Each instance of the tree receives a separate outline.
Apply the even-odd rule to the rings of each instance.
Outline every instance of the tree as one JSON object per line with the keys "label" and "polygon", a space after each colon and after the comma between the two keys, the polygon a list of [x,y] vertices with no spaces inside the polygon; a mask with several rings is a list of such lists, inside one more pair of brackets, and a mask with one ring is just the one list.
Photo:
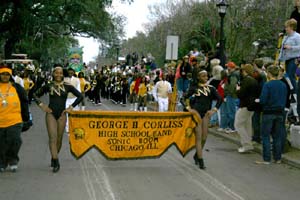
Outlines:
{"label": "tree", "polygon": [[[168,34],[178,35],[180,39],[179,50],[179,58],[186,54],[195,47],[207,52],[213,52],[219,40],[220,28],[220,18],[217,11],[216,5],[219,0],[193,1],[180,0],[176,1],[168,1],[163,4],[158,4],[150,8],[150,13],[152,17],[152,21],[148,24],[145,33],[139,35],[126,41],[123,48],[132,50],[133,46],[135,51],[146,51],[152,53],[156,60],[161,65],[164,61],[166,38]],[[293,9],[293,0],[226,0],[230,4],[225,19],[226,54],[228,59],[232,60],[239,63],[245,60],[250,63],[255,56],[267,56],[272,57],[276,50],[277,40],[278,33],[283,30],[284,21],[290,17],[290,14]],[[260,41],[260,53],[252,44],[256,41]],[[140,41],[142,43],[138,45],[136,41]]]}
{"label": "tree", "polygon": [[[86,0],[84,1],[78,0],[2,0],[0,7],[0,36],[1,40],[4,44],[4,54],[7,59],[13,51],[23,50],[30,51],[31,46],[33,49],[32,55],[38,56],[37,59],[41,59],[44,53],[52,52],[51,47],[56,48],[64,46],[64,48],[68,47],[75,42],[72,36],[78,36],[93,37],[105,41],[110,41],[123,34],[123,22],[121,17],[109,13],[106,8],[111,5],[112,0]],[[122,0],[130,3],[133,0]],[[48,56],[52,56],[50,53]],[[63,45],[65,42],[66,46]]]}

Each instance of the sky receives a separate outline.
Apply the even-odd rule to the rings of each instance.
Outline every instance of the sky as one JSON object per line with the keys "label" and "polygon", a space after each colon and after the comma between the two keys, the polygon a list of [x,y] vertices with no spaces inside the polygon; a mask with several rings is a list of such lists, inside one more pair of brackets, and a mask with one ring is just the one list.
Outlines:
{"label": "sky", "polygon": [[[130,38],[135,36],[136,31],[140,31],[144,32],[143,29],[143,24],[148,22],[148,18],[147,16],[148,10],[148,6],[158,3],[163,3],[167,1],[168,0],[134,0],[134,2],[129,5],[128,3],[120,3],[119,0],[113,0],[113,5],[112,5],[115,12],[123,15],[127,17],[127,23],[125,27],[126,38]],[[91,38],[78,38],[79,40],[79,45],[84,47],[83,50],[84,54],[83,55],[83,61],[87,63],[93,60],[97,56],[98,52],[98,45],[97,41]]]}

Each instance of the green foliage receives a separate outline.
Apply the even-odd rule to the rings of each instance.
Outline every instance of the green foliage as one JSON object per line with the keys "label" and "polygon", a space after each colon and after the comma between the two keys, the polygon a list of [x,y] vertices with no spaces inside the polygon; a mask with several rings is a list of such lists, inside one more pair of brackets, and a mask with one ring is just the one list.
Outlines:
{"label": "green foliage", "polygon": [[[27,53],[32,58],[45,62],[50,60],[55,61],[61,60],[66,53],[68,48],[77,43],[72,36],[78,36],[93,37],[102,41],[111,41],[123,34],[123,21],[122,17],[108,13],[107,8],[111,5],[112,0],[25,0],[20,1],[14,0],[2,0],[0,6],[0,41],[4,49],[5,57],[9,57],[12,52],[19,53]],[[132,0],[119,0],[126,2],[132,2]]]}

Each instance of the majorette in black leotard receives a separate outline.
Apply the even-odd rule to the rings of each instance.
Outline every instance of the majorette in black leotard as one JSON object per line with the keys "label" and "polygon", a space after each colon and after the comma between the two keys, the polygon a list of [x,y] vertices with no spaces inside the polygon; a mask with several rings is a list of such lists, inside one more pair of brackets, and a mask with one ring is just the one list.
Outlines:
{"label": "majorette in black leotard", "polygon": [[190,100],[190,104],[191,108],[195,109],[200,115],[203,118],[206,112],[211,109],[212,103],[213,100],[217,100],[216,108],[219,108],[222,103],[222,100],[220,96],[214,87],[210,85],[202,85],[194,84],[190,86],[188,91],[186,95],[185,96],[186,100],[188,97]]}
{"label": "majorette in black leotard", "polygon": [[61,115],[65,108],[67,97],[69,92],[73,94],[77,97],[73,104],[71,105],[74,107],[80,103],[82,101],[83,97],[81,93],[74,87],[70,84],[63,82],[61,84],[57,84],[53,82],[51,82],[38,89],[34,94],[34,98],[36,99],[36,103],[39,105],[41,102],[38,98],[45,94],[45,93],[49,93],[49,103],[48,107],[52,110],[52,113],[57,120]]}

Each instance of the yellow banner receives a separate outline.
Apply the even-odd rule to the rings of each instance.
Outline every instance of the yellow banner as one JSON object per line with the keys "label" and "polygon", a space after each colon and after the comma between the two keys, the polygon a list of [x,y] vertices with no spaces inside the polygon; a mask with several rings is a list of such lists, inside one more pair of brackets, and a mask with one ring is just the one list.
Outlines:
{"label": "yellow banner", "polygon": [[113,159],[123,159],[138,158],[157,157],[161,156],[170,146],[174,144],[183,156],[195,146],[195,137],[194,130],[196,123],[200,121],[199,117],[195,116],[187,112],[139,112],[95,111],[73,111],[69,113],[70,146],[72,154],[78,159],[92,148],[95,147],[108,158]]}

